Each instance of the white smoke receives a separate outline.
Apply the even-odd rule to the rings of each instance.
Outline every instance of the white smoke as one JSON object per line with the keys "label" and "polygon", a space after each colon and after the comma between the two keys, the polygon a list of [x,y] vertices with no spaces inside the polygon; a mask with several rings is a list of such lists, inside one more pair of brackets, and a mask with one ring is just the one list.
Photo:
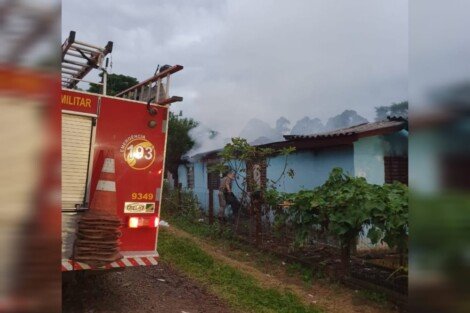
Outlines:
{"label": "white smoke", "polygon": [[223,148],[230,140],[229,138],[223,138],[220,133],[210,128],[203,124],[199,124],[197,127],[190,130],[189,134],[196,143],[194,147],[187,154],[187,156],[192,156],[199,153],[202,153]]}

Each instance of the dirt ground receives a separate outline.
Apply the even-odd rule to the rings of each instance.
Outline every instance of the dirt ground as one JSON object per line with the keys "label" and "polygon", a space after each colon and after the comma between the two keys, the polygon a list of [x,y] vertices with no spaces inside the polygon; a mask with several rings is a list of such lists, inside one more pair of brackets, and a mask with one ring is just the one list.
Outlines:
{"label": "dirt ground", "polygon": [[318,306],[326,312],[343,313],[395,313],[399,311],[395,308],[384,304],[379,304],[363,299],[357,295],[357,291],[350,289],[337,284],[332,284],[327,282],[317,281],[307,285],[298,279],[287,275],[283,265],[279,264],[263,264],[263,270],[260,270],[251,257],[245,257],[241,255],[242,251],[227,250],[222,245],[215,245],[206,241],[193,236],[186,232],[172,226],[168,231],[180,237],[190,239],[206,252],[215,258],[243,272],[252,276],[266,288],[284,289],[293,292],[306,304],[312,303]]}
{"label": "dirt ground", "polygon": [[123,271],[102,272],[98,274],[79,276],[74,280],[67,276],[63,285],[63,313],[76,313],[133,312],[192,313],[225,313],[232,312],[223,301],[206,291],[204,287],[189,279],[171,267],[160,262],[158,266],[148,267],[136,267],[128,268]]}
{"label": "dirt ground", "polygon": [[[74,280],[63,285],[63,312],[95,313],[114,312],[122,313],[127,312],[139,312],[192,313],[201,312],[210,313],[215,312],[219,313],[234,312],[221,299],[210,293],[202,286],[166,264],[161,263],[154,267],[133,267],[117,272],[102,272],[96,275],[79,276]],[[263,270],[246,252],[229,249],[197,238],[183,231],[173,227],[169,231],[179,237],[190,239],[207,253],[219,260],[255,278],[263,287],[288,290],[295,294],[306,304],[315,304],[326,312],[345,313],[396,313],[396,309],[386,305],[374,303],[363,299],[357,295],[357,291],[339,285],[321,281],[316,281],[307,285],[298,278],[287,275],[283,263],[275,264],[262,264]],[[88,270],[83,274],[91,274]]]}

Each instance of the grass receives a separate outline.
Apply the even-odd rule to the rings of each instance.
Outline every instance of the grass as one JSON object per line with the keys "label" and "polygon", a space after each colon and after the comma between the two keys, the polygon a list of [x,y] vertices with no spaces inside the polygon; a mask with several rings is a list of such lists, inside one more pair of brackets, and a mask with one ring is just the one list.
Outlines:
{"label": "grass", "polygon": [[310,268],[308,268],[298,263],[289,263],[291,264],[287,264],[286,269],[288,274],[292,276],[297,275],[299,275],[305,283],[312,283],[315,276],[315,275],[314,271]]}
{"label": "grass", "polygon": [[187,217],[183,216],[173,216],[168,218],[168,221],[173,224],[189,233],[190,233],[199,237],[215,239],[229,240],[233,240],[233,235],[230,229],[226,227],[222,229],[222,233],[220,233],[220,227],[217,222],[212,225],[207,224],[204,222],[194,222],[190,221]]}
{"label": "grass", "polygon": [[385,304],[387,302],[387,298],[385,294],[380,292],[373,291],[367,290],[359,290],[358,295],[362,298],[369,300],[373,302],[381,304]]}
{"label": "grass", "polygon": [[[211,225],[204,223],[195,223],[190,221],[184,217],[175,217],[169,218],[170,223],[183,230],[191,234],[201,238],[205,238],[209,239],[213,242],[243,251],[247,252],[251,255],[256,255],[255,263],[258,268],[265,268],[266,264],[283,261],[278,257],[269,253],[262,253],[254,247],[240,241],[234,236],[229,228],[225,227],[222,233],[220,233],[219,225],[215,224]],[[310,284],[312,283],[314,279],[323,279],[324,275],[321,269],[313,269],[299,263],[286,263],[286,271],[289,276],[293,277],[295,276],[301,278],[305,283]],[[253,257],[248,257],[248,259],[253,259]],[[239,256],[243,258],[243,254]]]}
{"label": "grass", "polygon": [[[288,291],[263,287],[252,277],[215,259],[201,249],[191,241],[187,239],[178,237],[163,230],[159,236],[159,250],[162,261],[170,263],[187,274],[188,276],[197,280],[208,286],[212,291],[225,300],[233,307],[244,312],[254,312],[269,313],[273,312],[288,313],[312,313],[321,312],[318,308],[311,306],[305,306],[298,297]],[[197,229],[199,232],[204,230]]]}

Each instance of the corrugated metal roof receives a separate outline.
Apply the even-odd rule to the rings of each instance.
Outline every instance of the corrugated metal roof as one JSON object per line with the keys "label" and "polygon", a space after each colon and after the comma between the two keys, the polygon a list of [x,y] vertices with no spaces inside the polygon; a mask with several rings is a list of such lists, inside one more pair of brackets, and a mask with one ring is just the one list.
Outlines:
{"label": "corrugated metal roof", "polygon": [[197,159],[204,158],[210,155],[217,155],[218,152],[222,151],[222,147],[221,149],[217,149],[208,151],[195,154],[196,155],[187,156],[188,160],[191,159]]}
{"label": "corrugated metal roof", "polygon": [[314,134],[304,135],[286,135],[283,137],[287,140],[310,139],[320,139],[349,136],[365,134],[369,132],[373,132],[382,131],[385,133],[391,129],[405,128],[406,124],[406,120],[402,118],[390,118],[387,120],[370,123],[365,123],[350,127],[327,132]]}
{"label": "corrugated metal roof", "polygon": [[[388,117],[388,119],[383,121],[369,123],[365,123],[350,127],[328,132],[308,135],[284,135],[285,141],[274,142],[256,146],[261,147],[281,147],[296,146],[301,143],[305,143],[306,141],[310,141],[309,147],[319,146],[319,144],[328,145],[337,145],[340,141],[342,145],[345,142],[351,142],[358,139],[353,136],[365,136],[383,133],[384,134],[400,130],[405,128],[407,123],[407,119],[400,117]],[[222,147],[221,149],[212,150],[187,157],[189,161],[209,157],[217,156],[218,152],[222,151]],[[321,139],[317,141],[314,139]],[[324,139],[330,139],[325,141]]]}

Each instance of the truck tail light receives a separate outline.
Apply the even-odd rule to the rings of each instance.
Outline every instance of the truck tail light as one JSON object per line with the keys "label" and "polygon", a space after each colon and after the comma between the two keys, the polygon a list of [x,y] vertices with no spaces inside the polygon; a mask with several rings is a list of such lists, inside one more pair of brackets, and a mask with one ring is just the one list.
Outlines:
{"label": "truck tail light", "polygon": [[129,217],[128,222],[128,227],[131,228],[149,228],[158,227],[159,223],[159,217]]}
{"label": "truck tail light", "polygon": [[129,228],[138,228],[139,226],[139,218],[137,217],[130,217],[129,220],[128,224]]}

